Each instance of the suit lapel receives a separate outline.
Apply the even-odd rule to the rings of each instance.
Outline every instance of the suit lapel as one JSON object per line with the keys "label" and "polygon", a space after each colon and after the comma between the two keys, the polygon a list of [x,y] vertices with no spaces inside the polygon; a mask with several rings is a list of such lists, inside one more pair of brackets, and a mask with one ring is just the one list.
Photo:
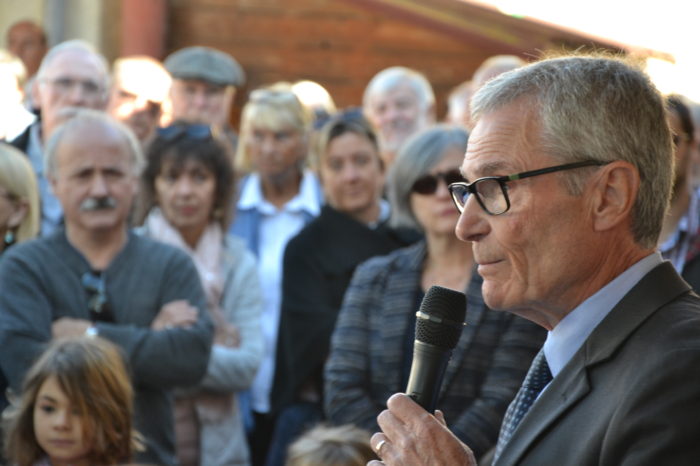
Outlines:
{"label": "suit lapel", "polygon": [[589,374],[600,363],[612,357],[614,352],[634,331],[642,323],[661,307],[691,289],[681,278],[669,262],[664,262],[651,271],[617,304],[593,332],[569,362],[550,384],[533,405],[513,434],[511,440],[505,447],[496,466],[518,464],[529,447],[552,426],[556,423],[560,416],[586,396],[591,390]]}

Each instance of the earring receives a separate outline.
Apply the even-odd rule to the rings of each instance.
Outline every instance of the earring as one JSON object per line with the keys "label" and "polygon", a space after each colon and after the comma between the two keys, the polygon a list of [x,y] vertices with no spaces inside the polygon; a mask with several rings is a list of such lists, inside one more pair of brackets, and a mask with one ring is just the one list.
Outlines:
{"label": "earring", "polygon": [[8,230],[5,235],[4,238],[4,243],[5,247],[8,247],[15,243],[15,238],[14,233],[12,230]]}

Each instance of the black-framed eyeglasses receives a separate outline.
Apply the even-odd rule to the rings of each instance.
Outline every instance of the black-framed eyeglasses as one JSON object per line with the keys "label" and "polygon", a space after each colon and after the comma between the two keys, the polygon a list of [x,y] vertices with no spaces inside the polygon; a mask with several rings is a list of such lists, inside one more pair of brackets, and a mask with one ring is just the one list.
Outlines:
{"label": "black-framed eyeglasses", "polygon": [[108,302],[104,277],[102,274],[94,272],[87,272],[82,275],[81,280],[84,289],[88,295],[88,309],[91,317],[91,321],[114,322],[114,317]]}
{"label": "black-framed eyeglasses", "polygon": [[477,179],[471,183],[459,182],[452,183],[448,187],[455,205],[461,214],[463,211],[470,194],[475,194],[478,203],[485,212],[491,215],[499,215],[508,211],[510,207],[510,202],[506,183],[525,178],[561,171],[591,166],[602,166],[610,162],[585,161],[549,167],[532,171],[528,171],[512,175],[485,177]]}
{"label": "black-framed eyeglasses", "polygon": [[437,190],[439,181],[443,180],[448,188],[451,184],[463,181],[463,177],[457,168],[443,172],[434,174],[428,174],[417,179],[411,187],[411,191],[419,194],[426,195],[434,194]]}
{"label": "black-framed eyeglasses", "polygon": [[161,127],[157,129],[157,135],[162,139],[170,142],[182,138],[187,138],[195,140],[205,140],[213,137],[212,131],[209,125],[201,124],[176,123],[166,127]]}

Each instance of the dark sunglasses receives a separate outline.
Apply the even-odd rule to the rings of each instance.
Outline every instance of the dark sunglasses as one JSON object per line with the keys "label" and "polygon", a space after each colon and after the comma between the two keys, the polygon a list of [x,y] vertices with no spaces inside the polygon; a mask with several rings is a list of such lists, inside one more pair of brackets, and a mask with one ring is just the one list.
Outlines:
{"label": "dark sunglasses", "polygon": [[165,127],[157,128],[157,136],[166,141],[173,141],[177,139],[186,138],[197,140],[204,140],[212,137],[212,132],[209,125],[199,124],[186,124],[175,124]]}
{"label": "dark sunglasses", "polygon": [[105,281],[103,275],[95,272],[87,272],[81,276],[81,281],[84,289],[88,295],[88,309],[91,317],[91,321],[114,322],[114,317],[111,311],[107,298]]}
{"label": "dark sunglasses", "polygon": [[411,191],[419,194],[426,195],[434,194],[437,190],[439,181],[443,180],[447,186],[453,183],[464,181],[463,177],[458,169],[453,169],[448,171],[435,174],[436,175],[426,175],[419,178],[415,181],[411,189]]}

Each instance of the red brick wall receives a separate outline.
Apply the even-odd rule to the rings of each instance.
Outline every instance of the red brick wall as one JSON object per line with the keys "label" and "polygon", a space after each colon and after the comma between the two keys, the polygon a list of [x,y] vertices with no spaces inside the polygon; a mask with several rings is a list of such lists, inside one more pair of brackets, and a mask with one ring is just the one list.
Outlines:
{"label": "red brick wall", "polygon": [[443,117],[446,108],[445,99],[451,88],[470,77],[476,67],[487,57],[503,51],[485,49],[447,32],[417,24],[409,19],[399,19],[385,11],[338,0],[172,0],[166,46],[168,52],[190,45],[203,45],[215,47],[232,54],[242,65],[248,76],[247,86],[239,92],[232,118],[235,124],[249,91],[261,85],[281,80],[312,79],[326,87],[339,107],[359,105],[365,85],[380,70],[393,65],[409,66],[423,72],[434,86],[438,103],[438,116]]}

